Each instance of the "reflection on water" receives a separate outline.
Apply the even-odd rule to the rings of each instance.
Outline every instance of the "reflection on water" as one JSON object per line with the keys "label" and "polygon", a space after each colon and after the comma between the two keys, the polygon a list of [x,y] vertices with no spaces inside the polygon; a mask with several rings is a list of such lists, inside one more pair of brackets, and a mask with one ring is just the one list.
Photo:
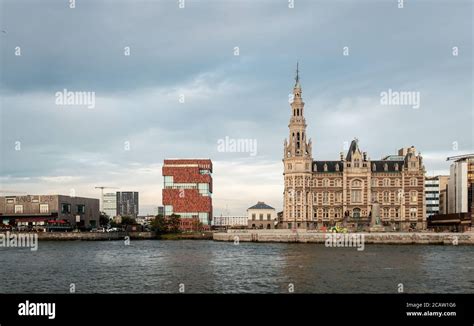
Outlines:
{"label": "reflection on water", "polygon": [[237,245],[221,242],[184,240],[180,241],[132,241],[128,247],[122,241],[100,242],[40,242],[38,251],[33,252],[26,248],[0,248],[0,293],[68,293],[71,282],[75,284],[77,293],[167,293],[178,292],[180,283],[184,285],[185,292],[196,293],[287,293],[291,282],[295,292],[316,293],[396,293],[400,282],[407,293],[474,293],[474,247],[464,246],[423,246],[367,245],[364,251],[358,251],[354,248],[330,248],[317,244],[287,244],[241,243]]}

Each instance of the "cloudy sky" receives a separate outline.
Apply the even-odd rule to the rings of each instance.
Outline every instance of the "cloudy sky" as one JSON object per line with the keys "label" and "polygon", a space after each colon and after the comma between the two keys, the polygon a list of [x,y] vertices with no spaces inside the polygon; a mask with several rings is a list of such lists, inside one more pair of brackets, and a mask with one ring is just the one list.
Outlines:
{"label": "cloudy sky", "polygon": [[[161,202],[161,167],[164,158],[211,158],[214,163],[214,214],[244,214],[246,208],[258,201],[264,201],[278,209],[282,208],[282,170],[283,140],[287,137],[290,112],[288,97],[294,84],[295,64],[299,59],[309,136],[313,139],[313,159],[337,159],[346,142],[357,136],[361,147],[374,160],[393,153],[400,147],[413,145],[422,153],[428,175],[446,173],[449,165],[445,157],[473,151],[473,1],[405,1],[404,8],[398,8],[398,0],[342,1],[315,1],[295,0],[293,9],[286,0],[245,0],[211,1],[185,0],[185,8],[179,8],[179,1],[96,1],[76,0],[76,8],[70,8],[68,0],[0,0],[1,76],[0,82],[1,128],[0,190],[32,194],[69,193],[73,188],[77,196],[100,197],[94,186],[111,186],[140,192],[140,214],[152,213]],[[381,105],[380,93],[387,90],[420,92],[420,107]],[[63,90],[95,92],[95,107],[57,105],[55,93]],[[217,143],[224,138],[257,140],[257,154],[220,152]],[[459,55],[452,55],[455,46]]]}

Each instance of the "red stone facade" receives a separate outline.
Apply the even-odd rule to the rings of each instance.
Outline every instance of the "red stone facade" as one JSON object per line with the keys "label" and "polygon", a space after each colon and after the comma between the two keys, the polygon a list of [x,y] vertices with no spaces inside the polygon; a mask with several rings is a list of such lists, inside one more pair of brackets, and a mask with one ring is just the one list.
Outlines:
{"label": "red stone facade", "polygon": [[162,193],[162,201],[165,208],[165,217],[173,214],[180,215],[182,221],[181,226],[181,230],[194,230],[195,219],[198,219],[204,225],[209,225],[212,218],[212,174],[212,161],[208,159],[174,159],[172,160],[164,160],[162,171],[164,178],[164,185]]}

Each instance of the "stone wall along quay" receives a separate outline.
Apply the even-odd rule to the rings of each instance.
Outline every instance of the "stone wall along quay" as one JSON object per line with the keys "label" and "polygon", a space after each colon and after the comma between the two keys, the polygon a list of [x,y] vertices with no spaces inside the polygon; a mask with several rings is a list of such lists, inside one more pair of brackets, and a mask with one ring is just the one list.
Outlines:
{"label": "stone wall along quay", "polygon": [[[452,245],[456,242],[460,245],[474,245],[474,232],[458,233],[439,233],[417,232],[382,232],[378,233],[356,233],[364,235],[364,244],[433,244],[442,245],[440,244]],[[325,243],[326,239],[326,233],[313,231],[299,230],[229,230],[225,232],[214,233],[213,237],[213,241],[265,242],[285,242],[308,243]]]}
{"label": "stone wall along quay", "polygon": [[130,239],[139,240],[144,240],[157,238],[153,232],[86,232],[38,232],[38,241],[72,241],[76,240],[87,241],[97,241],[120,240],[124,240],[127,235]]}

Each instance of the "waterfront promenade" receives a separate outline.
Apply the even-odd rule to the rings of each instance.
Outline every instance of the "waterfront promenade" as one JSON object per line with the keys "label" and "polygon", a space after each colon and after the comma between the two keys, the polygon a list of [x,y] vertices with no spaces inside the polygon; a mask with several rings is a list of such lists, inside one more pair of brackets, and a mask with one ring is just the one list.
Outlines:
{"label": "waterfront promenade", "polygon": [[[356,235],[364,235],[364,240],[365,244],[415,244],[474,245],[474,232],[456,233],[413,232],[389,232],[369,233],[365,232],[363,233],[350,233]],[[226,232],[219,232],[213,234],[213,241],[266,242],[311,243],[325,243],[327,233],[312,231],[302,230],[229,230]]]}

